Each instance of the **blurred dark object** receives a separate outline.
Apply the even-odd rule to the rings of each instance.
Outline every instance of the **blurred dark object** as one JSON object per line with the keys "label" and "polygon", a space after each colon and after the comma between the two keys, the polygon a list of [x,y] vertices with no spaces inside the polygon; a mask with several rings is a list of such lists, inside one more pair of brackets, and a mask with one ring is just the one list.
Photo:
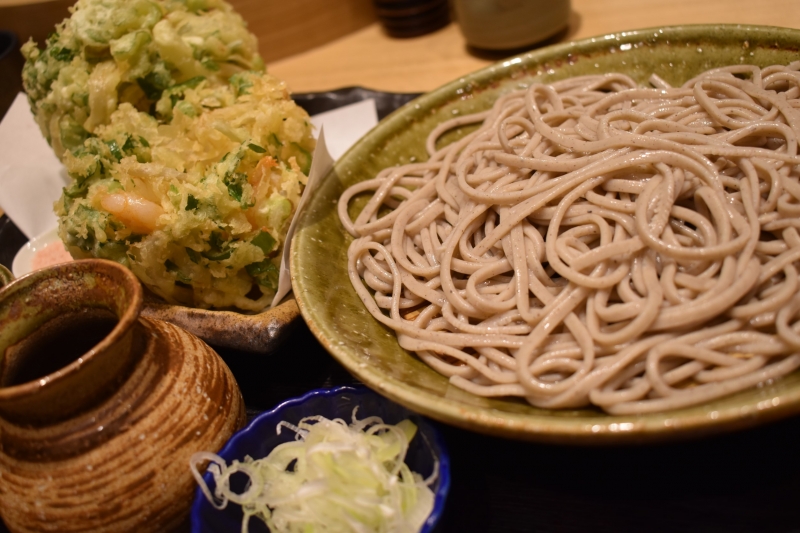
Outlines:
{"label": "blurred dark object", "polygon": [[0,120],[4,116],[16,96],[22,89],[21,76],[22,68],[24,61],[19,51],[20,47],[19,41],[14,33],[4,30],[0,32]]}
{"label": "blurred dark object", "polygon": [[568,25],[571,9],[570,0],[454,0],[454,15],[469,46],[482,50],[518,50],[539,43],[563,30]]}
{"label": "blurred dark object", "polygon": [[[76,0],[8,0],[0,2],[0,119],[4,116],[17,94],[22,90],[21,75],[24,60],[20,52],[20,47],[31,38],[42,48],[48,35],[54,31],[56,24],[69,16],[69,9]],[[9,44],[8,38],[12,40],[14,44]]]}
{"label": "blurred dark object", "polygon": [[375,102],[379,121],[381,120],[393,111],[422,94],[420,93],[392,93],[377,91],[360,87],[350,87],[322,92],[302,93],[292,94],[293,100],[311,115],[313,115],[372,98]]}
{"label": "blurred dark object", "polygon": [[448,0],[373,0],[377,16],[388,34],[394,37],[413,37],[429,33],[447,25],[450,21],[450,12]]}
{"label": "blurred dark object", "polygon": [[19,249],[29,240],[5,214],[0,217],[0,263],[10,269],[14,258]]}

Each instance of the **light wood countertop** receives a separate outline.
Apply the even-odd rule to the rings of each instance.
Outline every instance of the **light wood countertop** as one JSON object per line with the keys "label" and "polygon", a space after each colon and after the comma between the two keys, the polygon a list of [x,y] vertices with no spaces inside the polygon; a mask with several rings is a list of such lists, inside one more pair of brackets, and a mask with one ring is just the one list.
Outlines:
{"label": "light wood countertop", "polygon": [[[380,90],[403,92],[414,92],[431,90],[460,76],[495,62],[507,54],[480,57],[468,49],[456,23],[452,23],[439,31],[418,38],[400,39],[388,37],[377,22],[319,47],[270,63],[267,70],[286,81],[294,92],[317,91],[357,85]],[[800,1],[795,0],[652,0],[572,0],[572,14],[568,29],[546,43],[563,42],[599,35],[629,30],[667,25],[709,23],[726,23],[782,26],[800,29]]]}

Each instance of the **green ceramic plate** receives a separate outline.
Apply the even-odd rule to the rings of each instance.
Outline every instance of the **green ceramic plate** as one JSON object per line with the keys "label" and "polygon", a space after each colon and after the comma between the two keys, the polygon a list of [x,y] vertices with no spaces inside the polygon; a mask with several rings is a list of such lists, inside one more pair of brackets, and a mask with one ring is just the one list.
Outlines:
{"label": "green ceramic plate", "polygon": [[647,29],[607,35],[538,50],[499,63],[452,82],[409,103],[385,119],[340,159],[301,217],[299,229],[292,244],[292,282],[301,313],[318,339],[350,372],[388,398],[435,419],[461,427],[495,435],[534,440],[589,443],[632,442],[690,436],[749,426],[800,411],[800,372],[764,386],[697,407],[643,416],[611,416],[592,409],[546,411],[516,400],[479,398],[449,385],[449,381],[397,345],[395,335],[371,317],[352,288],[346,273],[346,251],[351,238],[345,233],[337,217],[336,202],[345,187],[372,177],[383,167],[425,159],[424,140],[428,132],[443,119],[488,108],[498,95],[540,80],[549,81],[577,75],[615,71],[627,73],[644,84],[652,71],[675,85],[709,68],[739,63],[784,64],[800,59],[800,31],[780,28],[718,25],[697,25]]}

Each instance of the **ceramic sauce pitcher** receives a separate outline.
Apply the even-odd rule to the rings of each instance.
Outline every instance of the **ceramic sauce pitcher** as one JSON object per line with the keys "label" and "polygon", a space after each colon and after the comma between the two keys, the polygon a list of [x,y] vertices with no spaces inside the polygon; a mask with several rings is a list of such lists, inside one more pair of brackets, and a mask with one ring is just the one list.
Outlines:
{"label": "ceramic sauce pitcher", "polygon": [[218,355],[202,341],[172,324],[138,317],[143,301],[141,284],[128,269],[110,261],[92,259],[59,265],[29,274],[0,288],[0,514],[11,532],[55,531],[64,532],[166,532],[186,527],[195,484],[188,467],[190,455],[199,450],[217,451],[245,421],[244,404],[233,375]]}

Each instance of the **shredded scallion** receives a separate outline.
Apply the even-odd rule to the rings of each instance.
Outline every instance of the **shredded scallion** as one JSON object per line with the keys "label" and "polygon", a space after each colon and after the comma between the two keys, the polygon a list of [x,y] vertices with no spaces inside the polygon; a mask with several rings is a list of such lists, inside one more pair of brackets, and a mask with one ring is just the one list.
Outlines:
{"label": "shredded scallion", "polygon": [[[190,467],[202,491],[215,508],[224,509],[229,502],[241,505],[244,515],[241,531],[247,533],[250,517],[256,517],[264,521],[272,532],[379,532],[383,533],[418,532],[433,508],[434,495],[430,487],[438,474],[438,461],[434,466],[433,474],[427,479],[411,471],[405,463],[406,452],[418,428],[408,419],[396,425],[387,424],[379,417],[356,418],[356,407],[350,425],[342,419],[330,420],[321,416],[304,417],[296,426],[284,421],[277,425],[276,432],[286,429],[296,432],[295,441],[277,445],[266,458],[254,459],[248,456],[242,461],[234,460],[231,465],[215,454],[200,451],[191,458]],[[248,480],[242,492],[236,492],[230,487],[233,474],[246,475]],[[205,463],[214,480],[213,492],[205,482],[199,468]]]}

